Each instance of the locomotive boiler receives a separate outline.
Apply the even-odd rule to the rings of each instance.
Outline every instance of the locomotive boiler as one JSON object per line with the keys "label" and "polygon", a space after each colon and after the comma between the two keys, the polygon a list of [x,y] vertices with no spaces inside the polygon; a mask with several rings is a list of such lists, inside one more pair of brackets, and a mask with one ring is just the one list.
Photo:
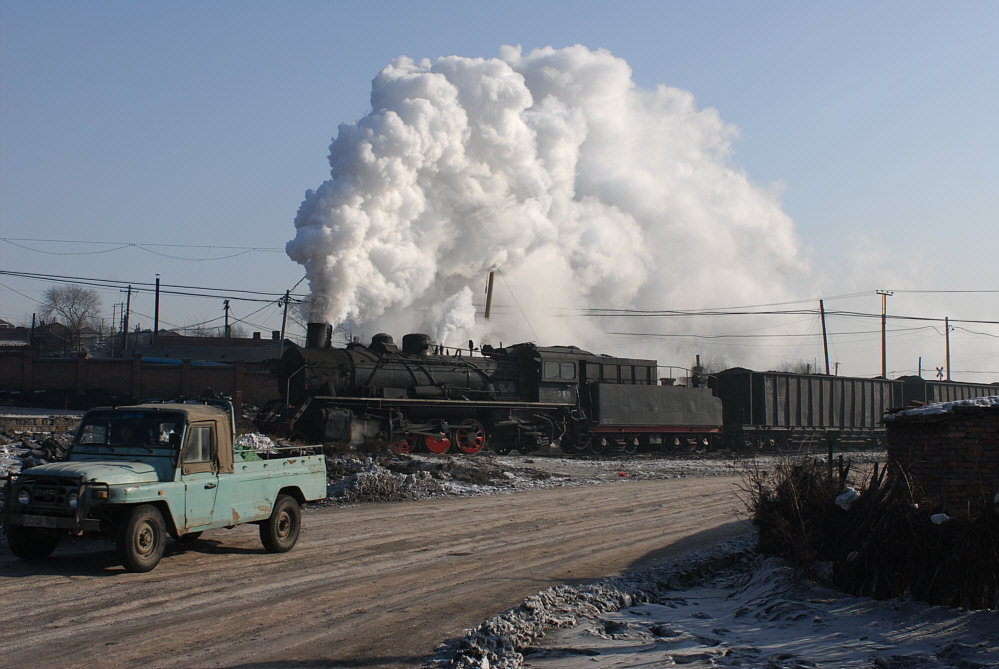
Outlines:
{"label": "locomotive boiler", "polygon": [[453,448],[471,454],[488,447],[502,454],[514,448],[523,453],[556,443],[566,452],[598,452],[618,446],[631,453],[641,447],[668,446],[695,441],[707,445],[721,429],[721,402],[705,390],[659,385],[656,361],[596,355],[573,346],[539,347],[531,343],[448,352],[432,344],[427,334],[404,335],[401,350],[387,333],[375,335],[368,346],[354,342],[341,349],[330,345],[330,328],[324,324],[309,324],[306,347],[289,349],[273,368],[284,397],[263,409],[257,423],[263,430],[288,432],[306,439],[350,442],[383,441],[404,452],[422,449],[441,454]]}

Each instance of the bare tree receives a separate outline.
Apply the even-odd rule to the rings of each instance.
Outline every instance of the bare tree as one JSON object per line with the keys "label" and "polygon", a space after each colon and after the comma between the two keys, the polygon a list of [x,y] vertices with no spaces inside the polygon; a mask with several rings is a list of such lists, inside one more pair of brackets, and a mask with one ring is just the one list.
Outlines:
{"label": "bare tree", "polygon": [[793,374],[809,374],[818,372],[817,366],[804,360],[786,360],[781,362],[774,371]]}
{"label": "bare tree", "polygon": [[78,331],[86,324],[95,319],[101,307],[101,298],[95,289],[72,286],[49,287],[43,295],[42,310],[46,317],[56,317],[71,330]]}
{"label": "bare tree", "polygon": [[70,285],[68,286],[54,286],[47,289],[43,295],[42,312],[46,317],[51,317],[62,322],[67,328],[72,336],[77,340],[83,326],[95,320],[101,308],[101,299],[96,289]]}

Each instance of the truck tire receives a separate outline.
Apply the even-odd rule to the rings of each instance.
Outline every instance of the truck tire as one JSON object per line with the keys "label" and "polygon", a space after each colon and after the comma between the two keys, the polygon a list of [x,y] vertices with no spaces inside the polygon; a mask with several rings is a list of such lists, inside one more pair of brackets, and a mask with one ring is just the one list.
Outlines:
{"label": "truck tire", "polygon": [[156,567],[164,552],[167,534],[162,516],[159,510],[152,505],[144,504],[136,507],[126,514],[117,538],[117,547],[118,557],[127,570],[134,572],[147,572]]}
{"label": "truck tire", "polygon": [[301,512],[298,502],[292,497],[285,495],[278,495],[271,516],[260,524],[259,529],[262,544],[268,551],[278,553],[289,551],[296,543],[299,535],[301,523]]}
{"label": "truck tire", "polygon": [[7,526],[7,533],[8,543],[12,553],[21,559],[30,560],[38,560],[49,556],[54,550],[59,540],[59,536],[52,533],[29,527],[17,526]]}

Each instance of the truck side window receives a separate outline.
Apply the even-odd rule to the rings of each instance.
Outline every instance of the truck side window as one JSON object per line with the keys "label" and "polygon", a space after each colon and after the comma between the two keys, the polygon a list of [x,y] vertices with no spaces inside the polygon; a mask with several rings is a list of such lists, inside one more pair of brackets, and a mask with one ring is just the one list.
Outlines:
{"label": "truck side window", "polygon": [[211,429],[207,426],[194,426],[189,430],[187,440],[183,452],[183,459],[185,463],[204,462],[212,462],[214,458]]}

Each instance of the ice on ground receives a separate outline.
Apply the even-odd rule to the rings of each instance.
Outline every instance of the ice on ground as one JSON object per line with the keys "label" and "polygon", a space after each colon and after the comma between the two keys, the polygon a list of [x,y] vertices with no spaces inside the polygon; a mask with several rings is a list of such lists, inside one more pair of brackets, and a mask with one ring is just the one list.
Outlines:
{"label": "ice on ground", "polygon": [[796,579],[791,569],[778,559],[757,557],[749,569],[724,572],[698,586],[674,593],[660,602],[640,605],[601,615],[573,629],[553,633],[537,649],[525,654],[523,666],[538,669],[584,667],[632,668],[675,664],[727,667],[886,667],[896,668],[951,667],[967,669],[999,666],[999,611],[964,611],[898,599],[884,601],[848,596],[828,588]]}
{"label": "ice on ground", "polygon": [[781,560],[740,553],[732,566],[689,584],[692,576],[707,573],[703,556],[671,564],[631,577],[609,579],[587,586],[556,586],[529,598],[520,607],[490,619],[447,648],[434,662],[434,666],[518,669],[631,668],[683,665],[697,667],[884,668],[949,667],[971,669],[999,666],[999,612],[958,610],[899,599],[881,601],[845,595],[832,589],[799,579]]}

